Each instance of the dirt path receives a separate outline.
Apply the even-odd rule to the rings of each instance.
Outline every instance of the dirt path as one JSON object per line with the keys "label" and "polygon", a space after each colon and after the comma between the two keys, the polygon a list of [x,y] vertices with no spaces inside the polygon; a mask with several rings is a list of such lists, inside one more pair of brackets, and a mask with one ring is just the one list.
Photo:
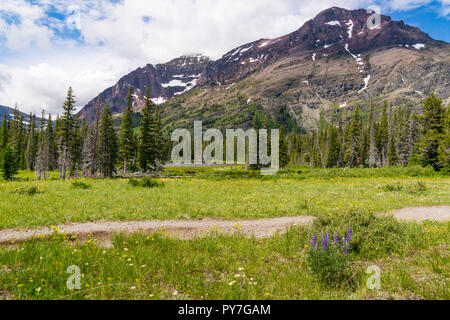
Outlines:
{"label": "dirt path", "polygon": [[[216,231],[231,234],[237,232],[241,232],[248,235],[253,235],[258,238],[267,238],[279,231],[283,231],[293,225],[312,223],[314,217],[308,216],[296,216],[294,217],[284,217],[268,219],[248,220],[244,220],[236,221],[205,218],[201,220],[165,220],[131,221],[74,223],[57,226],[58,232],[73,235],[77,235],[79,240],[83,241],[90,236],[100,240],[104,245],[108,245],[112,233],[128,233],[141,232],[148,233],[160,231],[185,239],[197,235],[204,235],[210,232]],[[415,207],[396,210],[390,213],[398,219],[421,221],[425,220],[446,221],[450,220],[450,206],[437,206],[433,207]],[[10,229],[0,230],[0,245],[10,244],[13,242],[19,242],[26,241],[39,236],[43,237],[52,235],[55,230],[47,226],[33,229]]]}
{"label": "dirt path", "polygon": [[[184,238],[194,235],[202,235],[214,231],[229,233],[240,232],[260,238],[264,238],[269,237],[278,231],[283,231],[293,225],[302,224],[308,224],[313,221],[313,217],[309,216],[298,216],[294,217],[285,217],[269,219],[247,220],[236,221],[212,219],[192,220],[161,220],[139,221],[96,222],[76,223],[57,226],[58,232],[72,235],[77,234],[80,241],[91,235],[95,238],[105,241],[109,241],[110,235],[114,233],[122,232],[127,233],[139,232],[150,233],[158,230]],[[10,229],[0,230],[0,244],[11,244],[11,242],[19,242],[29,240],[34,237],[53,235],[54,229],[47,227],[41,227],[34,229],[22,229],[24,230]]]}
{"label": "dirt path", "polygon": [[434,206],[432,207],[415,207],[405,208],[394,211],[390,213],[398,219],[405,220],[424,221],[422,220],[446,221],[450,220],[450,206]]}

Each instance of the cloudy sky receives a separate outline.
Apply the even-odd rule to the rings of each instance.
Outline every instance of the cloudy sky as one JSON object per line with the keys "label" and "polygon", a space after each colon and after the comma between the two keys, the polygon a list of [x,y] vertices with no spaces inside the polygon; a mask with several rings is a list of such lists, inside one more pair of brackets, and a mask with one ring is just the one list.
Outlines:
{"label": "cloudy sky", "polygon": [[372,4],[380,5],[382,13],[420,28],[434,38],[450,42],[450,0],[433,1],[421,0],[365,1],[357,0],[157,0],[9,0],[0,0],[0,105],[14,106],[16,102],[22,111],[39,113],[43,109],[54,114],[60,112],[67,88],[71,85],[75,91],[78,107],[82,106],[99,93],[116,82],[121,76],[148,63],[156,64],[166,62],[183,54],[200,53],[216,58],[235,47],[260,38],[272,38],[294,31],[321,11],[332,6],[337,6],[349,9],[366,8]]}

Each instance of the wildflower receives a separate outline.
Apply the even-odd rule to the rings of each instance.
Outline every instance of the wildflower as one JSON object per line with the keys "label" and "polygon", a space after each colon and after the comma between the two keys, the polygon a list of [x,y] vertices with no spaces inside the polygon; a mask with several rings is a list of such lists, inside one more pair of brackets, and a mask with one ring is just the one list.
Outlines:
{"label": "wildflower", "polygon": [[38,293],[39,292],[41,291],[41,287],[39,287],[35,289]]}
{"label": "wildflower", "polygon": [[339,235],[337,231],[336,230],[334,236],[334,240],[333,244],[336,245],[340,244],[339,243],[339,239],[340,241]]}
{"label": "wildflower", "polygon": [[348,243],[346,242],[344,242],[342,250],[343,250],[343,253],[344,255],[348,253],[349,251],[348,247]]}
{"label": "wildflower", "polygon": [[349,225],[346,236],[346,242],[350,242],[352,237],[352,231],[351,224],[349,224]]}
{"label": "wildflower", "polygon": [[326,233],[326,235],[327,245],[330,241],[330,234],[328,228],[327,227]]}
{"label": "wildflower", "polygon": [[322,231],[321,238],[322,239],[321,242],[323,251],[326,251],[327,249],[327,238]]}
{"label": "wildflower", "polygon": [[311,243],[311,248],[314,248],[316,251],[317,247],[317,238],[315,234],[316,233],[313,233]]}

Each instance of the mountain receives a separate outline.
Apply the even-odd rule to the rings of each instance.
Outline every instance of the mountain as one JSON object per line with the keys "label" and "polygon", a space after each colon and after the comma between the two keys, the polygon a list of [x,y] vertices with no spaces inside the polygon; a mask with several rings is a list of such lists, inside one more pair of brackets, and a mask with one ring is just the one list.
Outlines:
{"label": "mountain", "polygon": [[[150,86],[150,96],[155,103],[160,104],[175,96],[179,95],[193,88],[196,84],[203,70],[210,61],[208,57],[197,54],[177,58],[167,63],[154,66],[150,64],[138,69],[123,77],[114,86],[107,89],[99,95],[101,103],[108,102],[113,113],[120,113],[125,110],[126,100],[130,84],[134,89],[133,99],[134,97],[133,108],[136,109],[142,108],[145,104],[144,98],[146,87]],[[89,121],[94,119],[98,97],[96,97],[80,110],[79,115]]]}
{"label": "mountain", "polygon": [[[5,114],[8,121],[9,121],[13,120],[14,116],[15,109],[13,108],[0,105],[0,124],[2,121],[4,113]],[[29,114],[24,113],[19,111],[19,114],[23,116],[24,123],[27,124],[31,121],[30,120]],[[36,125],[39,125],[40,121],[40,117],[36,117]]]}
{"label": "mountain", "polygon": [[[322,12],[292,33],[273,39],[262,39],[237,47],[215,61],[199,56],[194,58],[191,72],[183,71],[183,57],[155,67],[148,65],[143,69],[139,69],[122,78],[116,86],[105,90],[105,99],[113,106],[113,110],[119,113],[124,110],[126,95],[129,83],[136,87],[135,105],[137,109],[142,105],[142,90],[149,83],[152,89],[151,95],[158,102],[167,99],[162,108],[164,122],[168,128],[192,126],[193,120],[203,120],[205,126],[225,127],[230,126],[250,126],[256,113],[262,118],[267,117],[284,124],[294,122],[299,128],[312,129],[320,117],[340,108],[350,108],[356,104],[364,108],[372,99],[376,104],[387,98],[395,104],[404,103],[416,104],[431,92],[435,92],[448,103],[450,94],[450,44],[435,40],[417,28],[405,24],[401,21],[393,21],[389,16],[381,16],[381,25],[377,28],[367,28],[367,21],[371,15],[364,10],[349,10],[333,7]],[[96,98],[80,112],[88,119],[92,119]],[[162,73],[171,64],[175,65],[177,71]],[[179,75],[191,75],[179,82]],[[152,78],[144,77],[152,69]],[[138,78],[145,82],[134,81]]]}

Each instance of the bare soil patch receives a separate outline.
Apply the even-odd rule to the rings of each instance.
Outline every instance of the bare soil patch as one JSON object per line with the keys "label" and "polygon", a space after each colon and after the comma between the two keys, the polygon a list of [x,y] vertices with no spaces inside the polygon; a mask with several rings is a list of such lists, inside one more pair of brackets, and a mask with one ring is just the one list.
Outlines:
{"label": "bare soil patch", "polygon": [[[258,238],[264,238],[269,237],[277,232],[285,230],[291,226],[301,224],[308,224],[313,221],[313,217],[309,216],[296,216],[294,217],[285,217],[269,219],[247,220],[234,221],[230,220],[207,219],[197,220],[159,220],[139,221],[93,222],[68,224],[57,226],[58,232],[70,235],[77,235],[78,239],[82,240],[90,236],[108,242],[112,233],[133,233],[137,232],[150,233],[158,231],[177,236],[183,238],[187,238],[198,235],[204,235],[213,232],[220,232],[231,234],[238,232],[248,235],[252,235]],[[41,227],[34,229],[6,229],[0,231],[0,244],[9,244],[29,240],[33,238],[50,236],[55,233],[55,228],[47,227]]]}
{"label": "bare soil patch", "polygon": [[405,220],[422,221],[426,220],[443,221],[450,221],[450,206],[434,206],[432,207],[413,207],[396,210],[390,213],[398,219]]}

